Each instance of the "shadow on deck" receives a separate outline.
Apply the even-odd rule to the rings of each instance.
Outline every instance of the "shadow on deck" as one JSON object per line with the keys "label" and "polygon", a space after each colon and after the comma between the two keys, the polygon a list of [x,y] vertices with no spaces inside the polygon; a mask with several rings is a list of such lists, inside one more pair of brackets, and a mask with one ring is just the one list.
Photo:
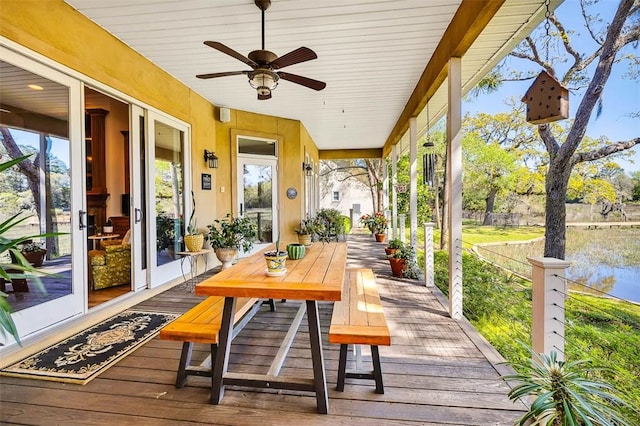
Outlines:
{"label": "shadow on deck", "polygon": [[[499,377],[491,349],[465,321],[457,322],[449,318],[438,297],[418,281],[392,279],[382,245],[367,235],[351,235],[349,239],[349,267],[371,267],[375,272],[383,305],[392,335],[392,347],[380,347],[385,385],[385,395],[375,394],[373,382],[348,379],[344,392],[335,391],[339,346],[327,344],[327,335],[332,309],[332,303],[320,303],[320,316],[329,390],[329,415],[317,415],[314,395],[299,393],[227,388],[221,406],[209,405],[209,379],[191,376],[185,389],[177,389],[173,386],[181,347],[180,343],[154,339],[85,386],[5,377],[0,378],[0,418],[3,424],[178,424],[193,423],[255,425],[317,424],[346,425],[402,424],[511,425],[522,415],[523,407],[507,400],[508,387]],[[232,345],[229,371],[265,374],[299,306],[299,302],[278,303],[277,312],[273,313],[265,306],[239,335]],[[305,319],[299,330],[280,375],[313,377]],[[140,309],[170,312],[184,312],[201,299],[178,286],[138,305]],[[208,351],[207,345],[196,345],[193,359],[204,359]],[[366,346],[363,350],[365,366],[369,365],[369,355]]]}

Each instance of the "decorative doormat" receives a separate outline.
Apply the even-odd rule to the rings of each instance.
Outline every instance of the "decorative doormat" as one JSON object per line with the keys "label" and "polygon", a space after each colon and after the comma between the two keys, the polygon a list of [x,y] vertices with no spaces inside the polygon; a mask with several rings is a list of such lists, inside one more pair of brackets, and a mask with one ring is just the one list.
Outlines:
{"label": "decorative doormat", "polygon": [[123,312],[97,325],[83,331],[0,371],[1,375],[36,379],[58,381],[70,383],[85,384],[106,370],[111,366],[157,335],[162,327],[177,318],[178,314],[144,312],[131,310]]}

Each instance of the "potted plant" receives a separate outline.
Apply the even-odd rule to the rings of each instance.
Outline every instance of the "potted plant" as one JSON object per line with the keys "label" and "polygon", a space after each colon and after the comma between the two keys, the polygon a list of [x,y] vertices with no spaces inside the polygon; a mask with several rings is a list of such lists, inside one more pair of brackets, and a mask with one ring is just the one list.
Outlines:
{"label": "potted plant", "polygon": [[286,271],[285,265],[287,257],[287,251],[280,251],[280,239],[279,235],[275,245],[275,250],[266,252],[264,254],[267,265],[267,275],[274,276],[278,276],[283,275]]}
{"label": "potted plant", "polygon": [[388,247],[385,247],[385,252],[387,256],[391,255],[398,251],[398,250],[404,246],[403,242],[399,239],[391,239],[388,243]]}
{"label": "potted plant", "polygon": [[47,250],[43,246],[41,242],[30,240],[28,240],[20,245],[20,252],[30,264],[34,267],[41,267],[43,263]]}
{"label": "potted plant", "polygon": [[316,231],[317,227],[314,219],[310,218],[301,220],[299,227],[294,228],[294,232],[298,235],[298,242],[308,247],[311,245],[312,236]]}
{"label": "potted plant", "polygon": [[191,252],[196,252],[201,251],[204,243],[204,234],[198,231],[196,224],[195,214],[196,208],[195,197],[193,191],[191,191],[192,199],[192,210],[187,228],[187,233],[184,238],[185,245],[187,250]]}
{"label": "potted plant", "polygon": [[396,277],[402,277],[406,278],[417,279],[419,274],[415,248],[409,245],[404,245],[393,254],[388,256],[388,257],[392,271],[392,275]]}
{"label": "potted plant", "polygon": [[372,231],[375,236],[377,242],[384,242],[386,236],[385,232],[388,226],[388,222],[386,216],[381,212],[377,212],[371,217]]}
{"label": "potted plant", "polygon": [[594,372],[604,369],[588,367],[586,359],[569,362],[558,361],[556,351],[551,351],[549,355],[536,353],[532,348],[527,348],[533,357],[528,362],[512,364],[517,374],[503,376],[503,380],[519,382],[511,390],[508,395],[512,401],[523,400],[530,410],[519,420],[519,425],[531,424],[540,425],[598,425],[609,426],[630,424],[624,417],[623,409],[632,410],[629,405],[614,394],[615,390],[610,384],[594,379]]}
{"label": "potted plant", "polygon": [[206,236],[207,240],[215,251],[217,257],[222,263],[222,269],[226,269],[230,267],[233,260],[237,255],[240,249],[246,252],[250,251],[257,236],[256,224],[251,219],[244,217],[234,217],[228,213],[225,218],[221,220],[215,220],[213,224],[208,225],[208,232]]}

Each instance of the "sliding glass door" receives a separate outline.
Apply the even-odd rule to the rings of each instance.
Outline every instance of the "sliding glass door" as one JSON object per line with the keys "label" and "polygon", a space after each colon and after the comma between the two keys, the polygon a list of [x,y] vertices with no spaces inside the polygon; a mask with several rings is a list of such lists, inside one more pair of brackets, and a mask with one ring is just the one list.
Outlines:
{"label": "sliding glass door", "polygon": [[[0,182],[0,222],[17,214],[25,220],[2,234],[6,238],[26,238],[25,243],[19,246],[20,251],[35,267],[36,275],[13,270],[14,278],[11,283],[0,279],[0,290],[8,294],[7,301],[14,311],[12,315],[20,335],[24,337],[70,317],[83,313],[86,305],[85,276],[86,272],[85,251],[86,232],[83,214],[86,210],[83,194],[83,173],[70,172],[84,170],[82,136],[81,87],[78,81],[5,48],[0,47],[0,132],[0,157],[2,162],[27,155],[27,159],[3,173]],[[6,265],[16,262],[16,258],[5,252],[0,262]],[[0,344],[12,344],[12,338],[0,335]]]}

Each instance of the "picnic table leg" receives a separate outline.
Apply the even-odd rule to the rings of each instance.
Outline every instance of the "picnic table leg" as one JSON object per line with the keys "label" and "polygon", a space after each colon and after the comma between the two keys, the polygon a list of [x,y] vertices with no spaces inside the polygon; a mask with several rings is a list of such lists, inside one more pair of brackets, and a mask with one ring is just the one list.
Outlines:
{"label": "picnic table leg", "polygon": [[211,403],[217,405],[221,402],[224,394],[224,389],[223,378],[227,371],[230,348],[232,338],[233,316],[235,310],[236,298],[232,297],[225,297],[224,309],[219,332],[219,343],[212,374]]}
{"label": "picnic table leg", "polygon": [[323,357],[321,335],[317,302],[314,300],[306,300],[309,332],[314,375],[314,381],[317,403],[317,411],[322,414],[328,414],[328,396],[326,380],[326,373],[324,367],[324,361]]}

